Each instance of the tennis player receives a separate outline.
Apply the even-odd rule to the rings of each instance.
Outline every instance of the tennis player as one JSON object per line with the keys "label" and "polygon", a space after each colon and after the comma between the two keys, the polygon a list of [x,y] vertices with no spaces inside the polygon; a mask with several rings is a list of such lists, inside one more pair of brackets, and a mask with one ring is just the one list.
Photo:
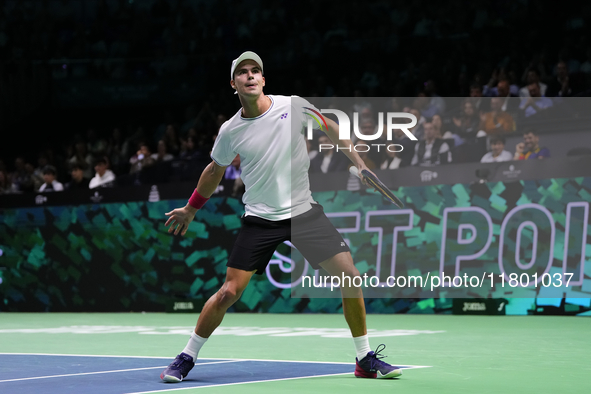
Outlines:
{"label": "tennis player", "polygon": [[[322,207],[312,199],[308,176],[309,162],[304,135],[307,125],[307,117],[304,113],[304,107],[318,110],[305,100],[296,96],[290,97],[264,94],[263,60],[255,53],[249,51],[241,54],[231,65],[231,87],[236,90],[242,107],[233,117],[221,126],[211,154],[212,161],[201,174],[197,187],[185,206],[166,213],[169,233],[184,235],[196,214],[214,192],[236,155],[240,155],[245,192],[243,196],[245,207],[241,228],[228,261],[225,283],[205,304],[198,318],[196,327],[184,349],[159,377],[166,382],[181,382],[191,370],[201,348],[220,324],[228,308],[238,300],[254,274],[263,274],[277,246],[289,239],[315,269],[323,268],[331,275],[360,276],[353,262],[349,247],[324,213]],[[371,351],[366,326],[366,313],[362,289],[353,286],[341,288],[344,315],[352,334],[356,355],[355,376],[363,378],[393,378],[401,375],[401,369],[385,363],[379,353],[386,346],[380,345],[376,351]],[[326,118],[329,138],[341,147],[351,146],[351,140],[339,140],[338,124]],[[343,150],[360,172],[367,168],[355,150]]]}

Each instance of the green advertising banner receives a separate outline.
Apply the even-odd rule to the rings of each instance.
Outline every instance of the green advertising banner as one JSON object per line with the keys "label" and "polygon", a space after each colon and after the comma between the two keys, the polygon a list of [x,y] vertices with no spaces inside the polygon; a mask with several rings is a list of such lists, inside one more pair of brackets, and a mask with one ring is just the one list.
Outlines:
{"label": "green advertising banner", "polygon": [[[589,233],[589,202],[591,198],[591,178],[561,178],[544,180],[402,187],[396,193],[406,204],[405,210],[396,210],[373,191],[318,191],[314,196],[350,245],[356,265],[361,273],[378,277],[381,283],[389,276],[429,278],[447,276],[478,277],[483,284],[458,295],[451,286],[439,288],[437,294],[421,289],[408,287],[394,297],[368,295],[366,302],[368,313],[451,313],[461,296],[463,309],[479,311],[481,299],[498,299],[506,314],[527,314],[555,308],[575,314],[589,314],[591,292],[591,264],[584,265],[591,256]],[[169,305],[192,306],[189,311],[196,311],[223,283],[227,259],[240,225],[240,217],[244,210],[240,200],[230,197],[213,197],[198,215],[184,238],[167,234],[164,213],[185,204],[186,200],[177,200],[0,209],[0,311],[165,311]],[[264,275],[256,275],[232,311],[274,312],[338,312],[341,306],[338,298],[293,296],[291,287],[293,262],[298,254],[286,243],[278,248]]]}

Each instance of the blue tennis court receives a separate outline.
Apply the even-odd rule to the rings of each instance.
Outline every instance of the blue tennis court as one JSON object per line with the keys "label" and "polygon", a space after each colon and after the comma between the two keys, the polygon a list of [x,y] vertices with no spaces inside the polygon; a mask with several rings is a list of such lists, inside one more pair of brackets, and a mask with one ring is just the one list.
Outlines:
{"label": "blue tennis court", "polygon": [[125,357],[15,354],[0,354],[0,393],[23,393],[75,394],[113,394],[159,392],[174,389],[178,390],[205,387],[230,385],[325,376],[350,374],[353,378],[354,364],[347,363],[277,361],[269,360],[219,359],[198,359],[193,371],[182,384],[167,384],[162,382],[159,377],[160,372],[171,362],[171,358]]}

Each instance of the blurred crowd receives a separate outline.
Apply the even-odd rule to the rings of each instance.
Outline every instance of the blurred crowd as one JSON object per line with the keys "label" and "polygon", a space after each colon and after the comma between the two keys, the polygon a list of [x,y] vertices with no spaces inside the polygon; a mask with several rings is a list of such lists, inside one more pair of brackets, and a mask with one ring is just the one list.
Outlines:
{"label": "blurred crowd", "polygon": [[[421,93],[415,98],[404,98],[372,99],[357,98],[355,103],[348,108],[349,118],[353,120],[353,112],[357,112],[359,136],[355,135],[352,139],[355,148],[371,170],[392,170],[409,166],[431,167],[452,163],[484,163],[551,158],[550,149],[542,145],[543,135],[533,126],[560,119],[563,102],[546,97],[536,96],[537,82],[529,85],[534,96],[522,97],[511,97],[509,93],[503,96],[483,97],[481,85],[473,85],[471,97],[463,98],[444,98]],[[318,133],[316,139],[307,143],[311,163],[310,172],[345,171],[351,164],[344,152],[325,135]],[[394,129],[392,139],[387,139],[386,120],[379,121],[379,112],[402,112],[413,114],[417,120],[416,124],[406,132],[402,129]],[[576,141],[563,141],[569,154],[591,154],[591,149],[579,153],[580,144]],[[523,136],[515,146],[507,146],[507,137]],[[408,123],[408,119],[393,119],[394,124]],[[497,87],[501,92],[506,81],[500,80]],[[451,102],[460,104],[444,110]],[[407,107],[404,102],[412,104]]]}
{"label": "blurred crowd", "polygon": [[[357,97],[354,104],[338,107],[339,98],[326,98],[326,108],[338,108],[350,113],[350,119],[358,119],[357,127],[359,135],[353,134],[352,141],[355,149],[371,170],[393,170],[409,166],[433,167],[453,163],[485,163],[518,160],[546,159],[552,157],[551,148],[543,144],[544,136],[529,121],[534,120],[549,121],[543,116],[553,109],[559,110],[565,103],[539,95],[538,82],[529,85],[531,95],[526,97],[482,97],[482,86],[474,84],[470,98],[444,98],[424,92],[413,98],[371,98]],[[226,115],[203,109],[191,120],[182,124],[164,121],[149,128],[114,127],[107,139],[100,136],[94,128],[89,128],[84,135],[77,134],[71,142],[58,148],[48,147],[39,152],[34,163],[19,154],[11,171],[8,165],[0,159],[0,193],[43,192],[137,184],[148,184],[187,180],[197,180],[201,170],[211,161],[210,154],[219,129],[227,119]],[[342,150],[321,131],[317,131],[312,139],[306,140],[310,161],[310,173],[346,172],[351,163]],[[393,130],[392,139],[387,139],[386,120],[379,121],[379,112],[402,112],[413,114],[418,122],[406,132],[401,128]],[[226,171],[225,179],[240,179],[240,159],[238,155]],[[507,146],[506,138],[520,135],[523,139],[514,146]],[[577,141],[564,141],[573,152],[583,149]],[[496,89],[501,92],[505,80],[501,80]],[[395,123],[406,123],[404,119],[394,119]],[[585,151],[577,154],[591,154],[588,146]],[[368,141],[370,137],[378,134],[379,138]],[[205,124],[214,124],[208,129]]]}
{"label": "blurred crowd", "polygon": [[[265,61],[266,93],[320,97],[399,97],[391,100],[385,110],[414,113],[419,121],[412,131],[419,141],[412,141],[403,133],[396,134],[391,148],[361,152],[371,168],[384,169],[469,162],[548,158],[552,150],[544,146],[544,136],[531,129],[520,126],[551,111],[566,97],[589,96],[591,81],[590,5],[559,7],[552,1],[453,1],[441,2],[414,1],[336,2],[321,1],[156,0],[135,1],[129,0],[0,0],[0,84],[3,92],[12,92],[11,75],[28,72],[32,64],[43,65],[53,80],[164,80],[169,77],[199,78],[203,96],[182,108],[148,108],[145,120],[132,122],[118,111],[101,110],[101,127],[88,118],[74,130],[51,140],[38,151],[7,152],[0,154],[0,193],[5,193],[101,187],[196,178],[188,168],[200,168],[207,160],[220,125],[235,113],[239,105],[229,86],[228,71],[231,60],[246,49],[257,51]],[[319,135],[309,145],[312,172],[340,171],[347,164],[339,151],[319,148],[326,137]],[[361,132],[368,135],[376,133],[378,108],[369,103],[359,105]],[[524,138],[517,146],[506,146],[506,137],[518,134]],[[239,178],[239,157],[228,171],[228,177]]]}

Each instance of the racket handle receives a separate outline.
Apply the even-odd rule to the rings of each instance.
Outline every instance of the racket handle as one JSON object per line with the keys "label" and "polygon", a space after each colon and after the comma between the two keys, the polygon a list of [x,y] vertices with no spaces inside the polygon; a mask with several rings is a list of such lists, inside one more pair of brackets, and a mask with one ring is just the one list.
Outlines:
{"label": "racket handle", "polygon": [[350,166],[352,167],[349,167],[349,172],[353,175],[359,178],[360,178],[358,168],[354,166]]}

